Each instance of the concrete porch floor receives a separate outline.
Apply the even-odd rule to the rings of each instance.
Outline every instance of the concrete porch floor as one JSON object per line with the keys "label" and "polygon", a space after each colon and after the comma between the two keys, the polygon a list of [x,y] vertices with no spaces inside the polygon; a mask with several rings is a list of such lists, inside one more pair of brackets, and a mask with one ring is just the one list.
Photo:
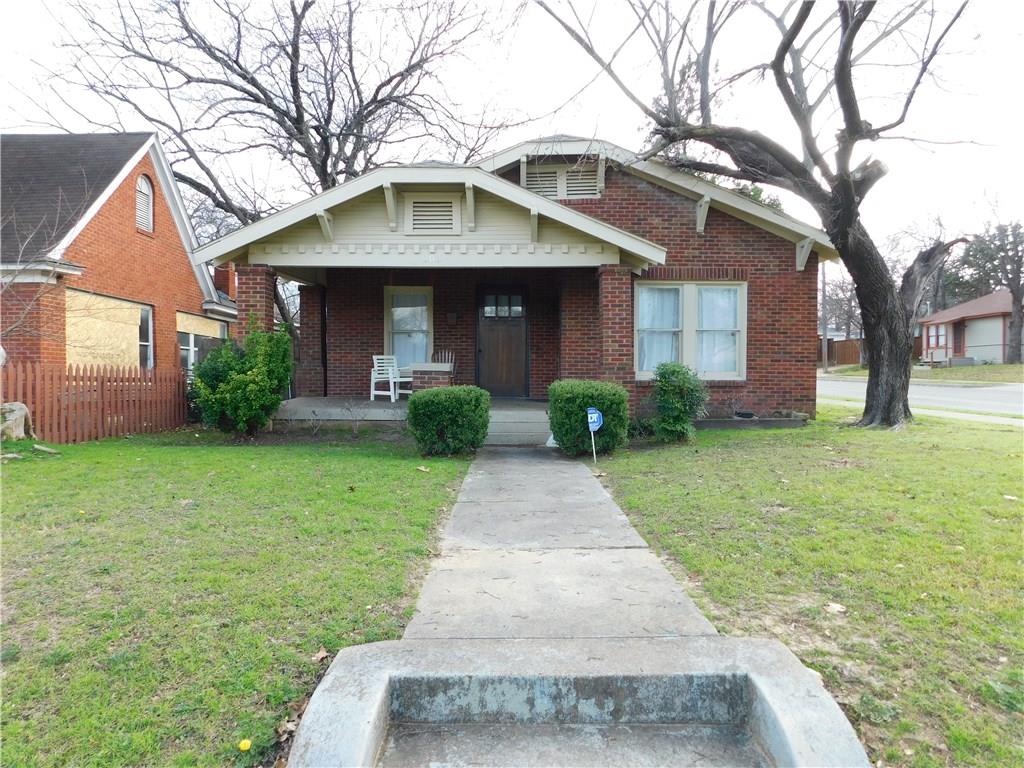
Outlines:
{"label": "concrete porch floor", "polygon": [[[385,399],[370,400],[350,397],[299,397],[284,401],[275,415],[275,420],[297,426],[322,422],[371,422],[400,423],[407,419],[408,399],[400,399],[395,402]],[[490,424],[485,445],[544,445],[550,434],[546,401],[531,400],[516,398],[492,398]]]}

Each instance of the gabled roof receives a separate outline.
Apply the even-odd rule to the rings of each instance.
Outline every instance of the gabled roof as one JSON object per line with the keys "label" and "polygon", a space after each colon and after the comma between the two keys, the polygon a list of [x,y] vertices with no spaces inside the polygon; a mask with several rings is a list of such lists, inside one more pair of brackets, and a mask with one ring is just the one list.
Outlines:
{"label": "gabled roof", "polygon": [[474,166],[418,164],[413,165],[379,168],[235,231],[198,249],[192,256],[195,263],[213,262],[221,263],[244,253],[249,245],[364,194],[388,185],[423,184],[470,185],[493,194],[545,217],[591,235],[653,264],[664,264],[666,252],[661,246],[574,210]]}
{"label": "gabled roof", "polygon": [[919,320],[921,324],[928,324],[945,323],[963,319],[1009,314],[1012,310],[1012,297],[1008,289],[1000,289],[991,293],[932,314]]}
{"label": "gabled roof", "polygon": [[0,260],[6,263],[26,263],[49,256],[71,231],[84,219],[121,171],[152,139],[151,133],[125,133],[121,134],[4,134],[0,139],[0,194],[3,204],[3,215],[0,238]]}
{"label": "gabled roof", "polygon": [[[685,171],[674,168],[659,159],[642,160],[636,153],[606,141],[559,134],[526,141],[496,153],[480,161],[477,166],[491,172],[497,172],[518,163],[522,157],[557,157],[602,156],[621,165],[623,169],[656,184],[698,200],[706,198],[710,206],[769,231],[795,243],[809,242],[811,249],[824,259],[838,259],[838,254],[826,233],[791,216],[759,203],[744,195],[723,188]],[[798,269],[801,256],[798,250]]]}
{"label": "gabled roof", "polygon": [[[143,158],[148,154],[189,260],[198,244],[171,168],[154,132],[98,134],[3,134],[0,138],[0,192],[3,209],[0,231],[0,262],[4,267],[64,265],[64,252]],[[207,268],[193,263],[193,270],[204,297],[204,308],[210,313],[229,318],[237,315],[233,306],[219,297]]]}

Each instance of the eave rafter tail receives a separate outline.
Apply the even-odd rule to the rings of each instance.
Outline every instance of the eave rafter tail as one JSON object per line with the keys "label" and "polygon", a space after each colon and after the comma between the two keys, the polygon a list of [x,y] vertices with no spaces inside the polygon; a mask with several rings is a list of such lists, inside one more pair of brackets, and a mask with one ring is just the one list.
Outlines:
{"label": "eave rafter tail", "polygon": [[475,208],[475,200],[474,185],[467,181],[465,185],[466,195],[467,219],[467,227],[468,231],[472,232],[476,230]]}

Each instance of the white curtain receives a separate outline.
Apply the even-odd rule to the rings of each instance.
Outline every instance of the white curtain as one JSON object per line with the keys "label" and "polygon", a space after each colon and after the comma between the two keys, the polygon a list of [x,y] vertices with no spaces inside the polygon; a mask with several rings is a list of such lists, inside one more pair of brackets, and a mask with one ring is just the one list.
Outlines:
{"label": "white curtain", "polygon": [[698,299],[698,337],[697,362],[698,372],[738,373],[738,301],[739,289],[732,287],[700,287]]}
{"label": "white curtain", "polygon": [[428,341],[428,298],[426,294],[396,293],[391,295],[392,354],[396,355],[399,367],[404,367],[416,362],[426,362]]}
{"label": "white curtain", "polygon": [[679,330],[681,322],[681,291],[674,287],[641,287],[638,292],[638,320],[637,347],[638,369],[644,371],[653,371],[660,363],[679,361]]}

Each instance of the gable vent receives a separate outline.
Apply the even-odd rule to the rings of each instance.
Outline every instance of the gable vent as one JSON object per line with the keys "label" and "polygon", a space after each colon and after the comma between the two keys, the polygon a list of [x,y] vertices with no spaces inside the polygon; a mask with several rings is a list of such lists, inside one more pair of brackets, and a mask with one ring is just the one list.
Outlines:
{"label": "gable vent", "polygon": [[584,198],[595,197],[599,196],[598,173],[596,166],[587,166],[580,168],[571,168],[566,171],[566,198]]}
{"label": "gable vent", "polygon": [[544,196],[550,198],[558,198],[558,171],[554,169],[536,169],[528,168],[526,172],[526,188],[530,191]]}
{"label": "gable vent", "polygon": [[411,231],[418,233],[451,233],[456,231],[456,218],[454,200],[413,200],[411,206]]}

